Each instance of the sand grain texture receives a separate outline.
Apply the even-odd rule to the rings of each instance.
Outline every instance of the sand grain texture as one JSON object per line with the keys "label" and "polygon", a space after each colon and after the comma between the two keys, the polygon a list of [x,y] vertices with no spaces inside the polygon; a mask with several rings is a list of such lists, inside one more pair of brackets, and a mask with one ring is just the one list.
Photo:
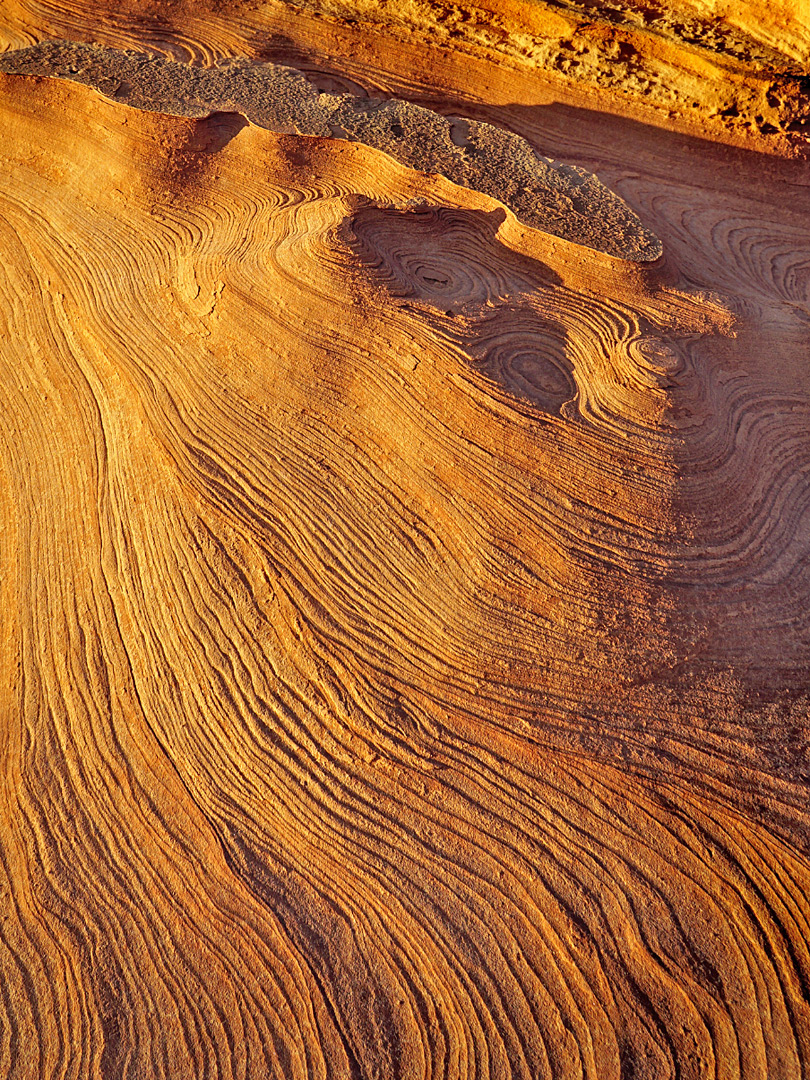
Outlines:
{"label": "sand grain texture", "polygon": [[9,52],[0,57],[0,69],[12,74],[43,75],[79,82],[134,107],[178,116],[209,117],[215,113],[235,113],[273,132],[359,142],[421,172],[438,175],[504,203],[526,225],[627,261],[654,262],[662,256],[661,244],[625,203],[602,185],[592,173],[538,155],[524,139],[501,128],[465,117],[449,117],[397,99],[377,100],[353,94],[331,94],[316,88],[303,73],[286,66],[235,61],[214,67],[196,67],[135,52],[123,52],[86,44],[52,42],[29,49]]}
{"label": "sand grain texture", "polygon": [[[520,1078],[800,1080],[810,1068],[810,903],[808,664],[810,649],[810,443],[808,173],[803,164],[722,147],[563,105],[534,107],[483,93],[473,107],[557,159],[593,170],[663,242],[663,259],[643,267],[526,227],[489,197],[410,168],[361,143],[270,132],[229,111],[195,119],[142,111],[72,81],[0,74],[0,432],[3,800],[0,833],[0,1075],[12,1078]],[[456,112],[453,88],[434,93]]]}

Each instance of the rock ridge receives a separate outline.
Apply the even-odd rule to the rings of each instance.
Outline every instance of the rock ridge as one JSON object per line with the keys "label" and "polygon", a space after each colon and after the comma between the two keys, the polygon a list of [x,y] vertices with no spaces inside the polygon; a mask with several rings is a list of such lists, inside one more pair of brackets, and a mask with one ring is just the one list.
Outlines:
{"label": "rock ridge", "polygon": [[0,70],[14,74],[58,77],[92,86],[101,93],[139,109],[200,118],[221,111],[241,112],[254,124],[281,133],[356,141],[382,151],[401,163],[426,173],[437,173],[459,185],[497,199],[510,209],[522,224],[622,260],[645,263],[657,260],[662,254],[662,243],[640,220],[633,210],[589,171],[537,155],[523,137],[485,122],[440,114],[405,101],[368,99],[319,91],[301,72],[286,66],[233,59],[213,67],[197,67],[143,53],[115,50],[89,44],[53,41],[0,55]]}

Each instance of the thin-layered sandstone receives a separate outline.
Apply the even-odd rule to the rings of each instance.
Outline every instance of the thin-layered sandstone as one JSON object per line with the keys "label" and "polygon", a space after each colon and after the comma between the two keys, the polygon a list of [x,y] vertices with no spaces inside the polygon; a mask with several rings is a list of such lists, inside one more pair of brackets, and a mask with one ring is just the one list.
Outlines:
{"label": "thin-layered sandstone", "polygon": [[[662,245],[661,258],[636,262],[520,222],[506,203],[354,139],[273,131],[216,102],[194,117],[144,110],[86,84],[39,74],[0,74],[0,613],[0,763],[0,1075],[12,1077],[435,1078],[800,1080],[810,1066],[810,723],[810,378],[805,357],[810,313],[809,176],[802,162],[691,138],[564,100],[535,100],[528,76],[398,43],[366,64],[369,36],[325,66],[303,56],[304,16],[287,51],[328,92],[400,98],[516,133],[543,156],[595,175]],[[188,51],[226,50],[239,22],[210,18],[204,35],[189,14]],[[99,24],[98,38],[134,37],[127,13]],[[166,52],[179,47],[180,29],[166,25]]]}

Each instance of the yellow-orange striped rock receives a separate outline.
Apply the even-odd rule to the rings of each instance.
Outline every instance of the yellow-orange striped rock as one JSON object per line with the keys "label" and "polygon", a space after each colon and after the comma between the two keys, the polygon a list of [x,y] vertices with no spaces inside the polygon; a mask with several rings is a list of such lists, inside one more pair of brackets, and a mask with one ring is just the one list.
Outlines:
{"label": "yellow-orange striped rock", "polygon": [[273,133],[226,112],[198,119],[140,111],[71,81],[0,75],[0,657],[2,808],[0,812],[0,1075],[12,1078],[478,1078],[801,1080],[810,1066],[810,856],[808,794],[810,615],[810,441],[808,180],[803,166],[651,131],[612,117],[480,96],[478,114],[599,175],[664,242],[664,260],[644,268],[525,227],[492,198],[407,167],[362,143]]}

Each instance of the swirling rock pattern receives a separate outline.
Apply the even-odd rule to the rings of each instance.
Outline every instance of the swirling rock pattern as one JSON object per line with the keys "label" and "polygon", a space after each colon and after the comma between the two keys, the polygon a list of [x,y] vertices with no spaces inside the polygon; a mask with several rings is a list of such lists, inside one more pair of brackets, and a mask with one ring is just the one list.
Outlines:
{"label": "swirling rock pattern", "polygon": [[[411,169],[356,142],[275,134],[225,112],[198,119],[143,113],[72,82],[0,75],[0,351],[2,823],[0,830],[0,1074],[19,1080],[62,1077],[323,1077],[800,1080],[810,1067],[810,874],[808,742],[810,381],[806,370],[806,182],[797,176],[788,201],[757,162],[735,162],[736,192],[724,181],[725,159],[666,159],[604,160],[616,189],[654,223],[668,256],[647,271],[523,227],[485,196]],[[595,130],[571,124],[567,143],[581,159]]]}
{"label": "swirling rock pattern", "polygon": [[365,273],[380,282],[395,297],[412,297],[443,312],[450,319],[463,316],[464,329],[456,339],[465,346],[477,368],[517,396],[524,397],[557,414],[563,405],[577,396],[572,364],[565,353],[565,327],[536,315],[530,302],[519,304],[505,302],[514,294],[522,295],[560,280],[541,263],[521,256],[497,241],[497,230],[504,217],[496,212],[490,217],[449,208],[411,207],[405,210],[385,209],[372,204],[359,209],[346,220],[349,242]]}
{"label": "swirling rock pattern", "polygon": [[663,254],[660,241],[642,225],[636,214],[587,171],[540,157],[522,137],[478,121],[441,115],[403,101],[365,99],[317,90],[301,73],[282,66],[233,61],[220,68],[197,68],[141,54],[118,52],[92,45],[52,42],[0,57],[0,70],[30,74],[51,74],[96,87],[137,107],[195,116],[236,109],[268,129],[308,136],[346,138],[387,152],[397,160],[425,172],[438,173],[462,185],[504,201],[524,223],[621,258],[653,262]]}
{"label": "swirling rock pattern", "polygon": [[[485,81],[499,71],[510,81],[522,72],[534,88],[544,83],[554,87],[555,101],[580,94],[598,109],[687,129],[713,139],[745,140],[771,152],[807,153],[810,131],[807,102],[810,67],[810,11],[805,0],[736,0],[724,3],[701,0],[473,0],[401,2],[390,0],[237,0],[156,0],[144,6],[143,0],[4,0],[0,32],[0,50],[61,38],[96,41],[117,48],[142,48],[207,65],[222,57],[287,55],[302,31],[311,49],[322,53],[328,69],[336,56],[349,65],[386,62],[392,49],[428,51],[428,70],[447,59],[463,75],[464,87],[478,91],[479,59],[487,59]],[[418,63],[407,70],[408,80],[423,81],[424,69]],[[337,71],[341,90],[349,72]],[[308,48],[299,59],[311,62]]]}

